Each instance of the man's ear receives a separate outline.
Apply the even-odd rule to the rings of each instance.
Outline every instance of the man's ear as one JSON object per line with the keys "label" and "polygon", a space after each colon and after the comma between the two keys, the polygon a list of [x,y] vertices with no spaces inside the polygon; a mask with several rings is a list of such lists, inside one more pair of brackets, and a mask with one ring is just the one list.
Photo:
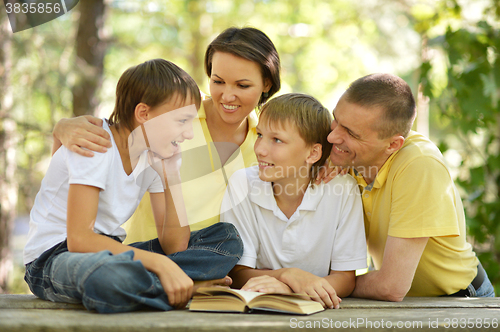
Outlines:
{"label": "man's ear", "polygon": [[387,153],[390,154],[391,154],[399,150],[403,145],[405,141],[405,137],[399,135],[395,135],[390,138],[389,145],[387,149]]}
{"label": "man's ear", "polygon": [[322,145],[319,143],[317,143],[312,146],[309,156],[305,159],[307,163],[312,165],[316,162],[321,159],[322,153]]}
{"label": "man's ear", "polygon": [[148,115],[150,108],[149,106],[143,103],[140,103],[136,105],[134,112],[135,120],[140,124],[142,124],[148,120]]}

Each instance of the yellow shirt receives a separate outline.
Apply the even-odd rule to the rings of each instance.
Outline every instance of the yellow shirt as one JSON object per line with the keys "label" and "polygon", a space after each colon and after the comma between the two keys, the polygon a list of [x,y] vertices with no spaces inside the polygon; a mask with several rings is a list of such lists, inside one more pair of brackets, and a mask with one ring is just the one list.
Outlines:
{"label": "yellow shirt", "polygon": [[401,149],[392,155],[381,168],[372,184],[368,185],[360,174],[353,174],[361,187],[368,248],[376,269],[381,268],[387,236],[403,238],[430,237],[419,263],[410,289],[407,296],[436,296],[453,293],[466,288],[477,274],[478,259],[466,239],[465,217],[461,199],[441,154],[437,147],[423,135],[412,131]]}
{"label": "yellow shirt", "polygon": [[[253,148],[257,138],[256,127],[258,121],[256,113],[252,112],[248,117],[248,133],[240,148],[231,143],[213,143],[206,121],[206,114],[202,103],[197,117],[193,122],[194,139],[182,142],[182,162],[181,169],[182,189],[188,220],[192,231],[208,227],[218,222],[222,200],[226,189],[228,179],[237,170],[255,165],[257,161]],[[132,217],[123,226],[128,234],[125,243],[130,243],[149,240],[158,237],[151,206],[149,193],[146,193]],[[222,151],[231,151],[236,150],[223,165],[220,158],[224,158]]]}

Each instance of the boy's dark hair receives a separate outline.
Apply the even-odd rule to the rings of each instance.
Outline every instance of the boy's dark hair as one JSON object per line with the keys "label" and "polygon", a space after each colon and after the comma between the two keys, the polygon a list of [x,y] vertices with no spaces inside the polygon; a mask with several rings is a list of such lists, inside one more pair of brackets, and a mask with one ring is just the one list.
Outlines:
{"label": "boy's dark hair", "polygon": [[382,108],[383,114],[380,121],[375,124],[373,129],[377,131],[379,139],[384,139],[392,136],[398,134],[406,138],[411,128],[416,115],[416,104],[410,87],[402,78],[389,74],[371,74],[358,79],[352,83],[343,96],[349,102],[360,106],[372,108]]}
{"label": "boy's dark hair", "polygon": [[280,90],[281,85],[280,80],[280,59],[277,51],[274,45],[267,35],[257,29],[249,27],[241,28],[232,27],[227,29],[217,36],[209,45],[205,54],[205,71],[209,78],[211,77],[213,55],[217,52],[222,52],[231,54],[253,62],[259,65],[264,83],[267,79],[271,83],[271,87],[267,94],[262,94],[258,103],[259,108],[263,104],[273,95]]}
{"label": "boy's dark hair", "polygon": [[118,82],[116,90],[116,98],[115,107],[109,119],[109,125],[118,124],[126,128],[131,131],[135,129],[133,125],[135,108],[139,103],[143,103],[152,108],[159,106],[166,102],[176,93],[181,99],[180,101],[186,100],[190,95],[193,99],[198,109],[201,103],[201,97],[199,89],[197,85],[190,75],[173,63],[163,59],[153,59],[127,69],[121,76]]}
{"label": "boy's dark hair", "polygon": [[331,130],[331,124],[333,120],[331,112],[322,105],[318,100],[311,96],[305,94],[295,93],[290,93],[282,95],[270,100],[263,106],[259,116],[259,121],[266,120],[270,126],[277,126],[294,125],[297,129],[301,138],[305,141],[306,144],[311,146],[317,143],[322,144],[322,153],[321,157],[317,162],[313,164],[310,174],[310,178],[311,182],[315,179],[319,171],[329,157],[333,145],[326,140]]}

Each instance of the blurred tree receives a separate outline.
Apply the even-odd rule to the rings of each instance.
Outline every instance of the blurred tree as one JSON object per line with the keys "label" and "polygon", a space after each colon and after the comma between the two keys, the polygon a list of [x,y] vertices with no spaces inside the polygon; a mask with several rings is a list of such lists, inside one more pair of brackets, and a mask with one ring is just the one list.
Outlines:
{"label": "blurred tree", "polygon": [[[449,148],[460,152],[461,158],[457,183],[464,191],[463,195],[469,234],[480,259],[496,289],[498,295],[500,291],[500,214],[500,25],[500,4],[497,0],[487,1],[479,22],[465,19],[463,9],[457,1],[442,1],[435,13],[424,18],[420,17],[420,31],[430,31],[440,25],[445,27],[445,32],[429,39],[429,47],[442,52],[445,60],[444,75],[440,77],[440,62],[431,60],[422,62],[421,75],[425,94],[431,98],[431,109],[439,113],[439,119],[444,132],[448,134],[441,139],[440,148],[445,154]],[[457,24],[457,18],[461,18],[461,24]]]}
{"label": "blurred tree", "polygon": [[73,114],[76,116],[87,114],[94,114],[100,101],[97,94],[98,90],[101,86],[104,66],[104,58],[106,50],[106,41],[103,40],[105,19],[106,6],[103,0],[87,0],[80,2],[78,8],[80,15],[75,43],[76,50],[75,69],[75,81],[72,89],[73,97]]}
{"label": "blurred tree", "polygon": [[10,79],[12,66],[12,42],[11,38],[12,34],[7,16],[2,13],[0,16],[0,118],[0,293],[7,292],[7,287],[8,277],[13,265],[10,241],[17,202],[17,184],[14,175],[16,167],[15,159],[16,145],[15,147],[16,128],[16,124],[11,115],[12,97],[12,91],[10,83]]}

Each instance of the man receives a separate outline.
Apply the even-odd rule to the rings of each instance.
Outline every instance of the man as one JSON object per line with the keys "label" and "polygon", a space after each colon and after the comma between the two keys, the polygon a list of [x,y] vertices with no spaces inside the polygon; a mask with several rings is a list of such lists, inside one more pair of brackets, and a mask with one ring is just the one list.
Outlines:
{"label": "man", "polygon": [[410,88],[402,78],[387,74],[373,74],[356,80],[343,95],[334,110],[334,119],[328,141],[332,143],[331,162],[335,165],[348,167],[360,186],[362,196],[368,249],[374,263],[375,270],[357,277],[355,289],[351,296],[400,302],[405,296],[494,296],[493,287],[466,238],[465,217],[461,200],[442,155],[436,146],[424,136],[410,130],[416,115],[415,102]]}

